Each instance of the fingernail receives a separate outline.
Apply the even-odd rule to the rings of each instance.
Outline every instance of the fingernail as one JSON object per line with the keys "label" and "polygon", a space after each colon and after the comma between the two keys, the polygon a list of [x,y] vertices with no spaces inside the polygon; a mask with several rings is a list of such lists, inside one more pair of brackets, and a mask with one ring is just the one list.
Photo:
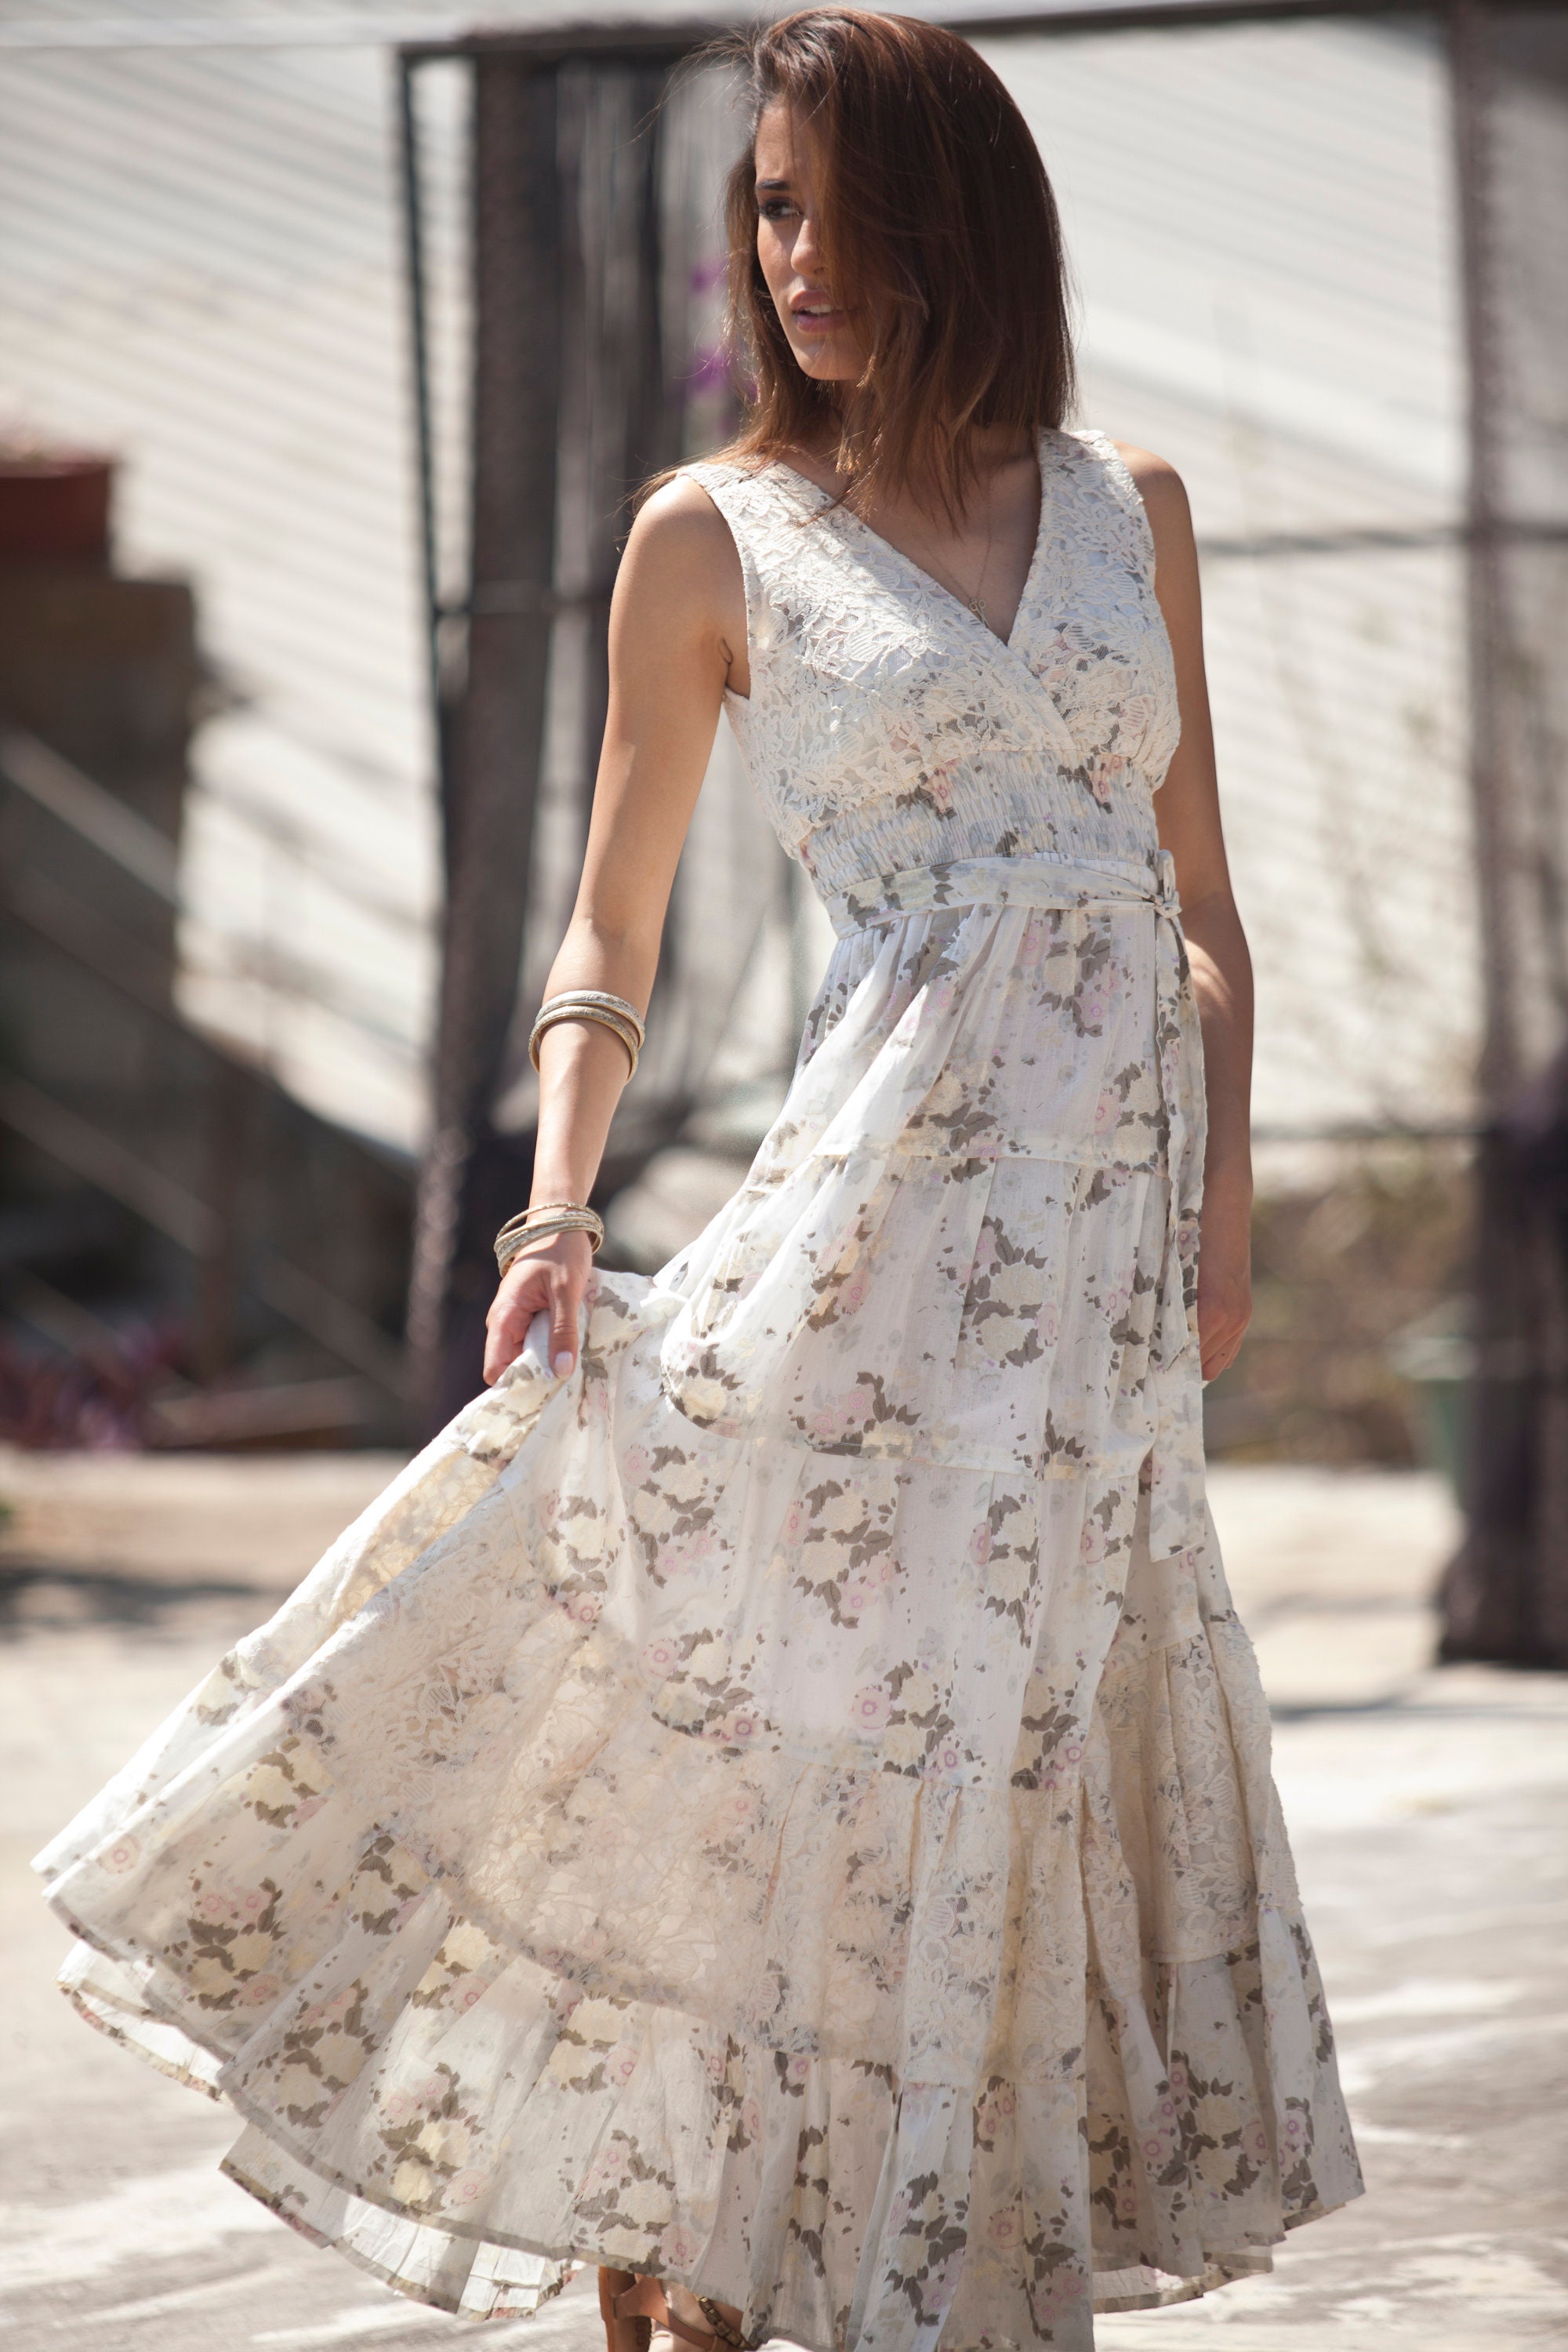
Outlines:
{"label": "fingernail", "polygon": [[570,1351],[561,1351],[553,1358],[553,1370],[556,1376],[563,1378],[571,1373],[574,1368],[574,1357]]}

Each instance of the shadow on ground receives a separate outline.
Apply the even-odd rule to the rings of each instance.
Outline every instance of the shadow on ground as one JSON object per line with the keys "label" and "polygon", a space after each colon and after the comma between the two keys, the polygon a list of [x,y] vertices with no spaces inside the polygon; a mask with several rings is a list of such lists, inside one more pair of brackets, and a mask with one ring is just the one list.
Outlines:
{"label": "shadow on ground", "polygon": [[0,1641],[16,1641],[32,1633],[100,1625],[142,1630],[158,1629],[191,1604],[213,1601],[254,1601],[258,1615],[265,1612],[265,1598],[248,1582],[216,1577],[156,1582],[110,1569],[63,1568],[48,1561],[12,1560],[0,1567]]}

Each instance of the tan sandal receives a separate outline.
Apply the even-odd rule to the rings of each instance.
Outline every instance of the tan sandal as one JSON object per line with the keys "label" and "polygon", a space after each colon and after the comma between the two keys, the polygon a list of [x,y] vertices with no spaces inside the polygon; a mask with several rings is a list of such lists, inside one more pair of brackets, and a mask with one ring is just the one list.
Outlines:
{"label": "tan sandal", "polygon": [[652,2317],[639,2312],[623,2316],[618,2308],[619,2299],[634,2292],[638,2284],[636,2273],[602,2265],[598,2269],[599,2306],[605,2328],[606,2352],[650,2352],[653,2326]]}
{"label": "tan sandal", "polygon": [[[700,2352],[757,2352],[757,2346],[727,2318],[717,2303],[700,2294],[692,2297],[709,2330],[705,2335],[676,2313],[663,2283],[654,2277],[638,2277],[629,2290],[617,2294],[614,2303],[615,2318],[619,2325],[645,2319],[654,2332],[655,2352],[658,2335],[666,2331]],[[601,2280],[616,2274],[601,2272]]]}

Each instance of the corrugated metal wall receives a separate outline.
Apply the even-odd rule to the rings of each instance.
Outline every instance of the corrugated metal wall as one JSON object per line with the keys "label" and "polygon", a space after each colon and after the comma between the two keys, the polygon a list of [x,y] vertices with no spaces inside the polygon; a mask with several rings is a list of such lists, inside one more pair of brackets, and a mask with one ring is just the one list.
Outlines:
{"label": "corrugated metal wall", "polygon": [[[1237,876],[1260,964],[1259,1121],[1280,1130],[1465,1116],[1478,1024],[1465,801],[1458,551],[1459,381],[1446,125],[1439,55],[1421,33],[1331,23],[990,44],[1032,120],[1060,188],[1084,300],[1088,415],[1117,435],[1158,447],[1186,474],[1206,555],[1211,665]],[[303,1097],[377,1134],[411,1143],[421,1118],[436,855],[416,588],[388,66],[370,49],[12,56],[0,91],[0,342],[8,404],[47,427],[121,446],[128,460],[123,548],[132,561],[189,571],[231,704],[199,739],[183,996],[195,1015],[249,1039]],[[435,234],[457,253],[463,128],[461,68],[439,68],[425,85]],[[437,270],[437,365],[455,417],[461,344],[461,269]],[[774,944],[750,1066],[766,1065],[789,959]]]}

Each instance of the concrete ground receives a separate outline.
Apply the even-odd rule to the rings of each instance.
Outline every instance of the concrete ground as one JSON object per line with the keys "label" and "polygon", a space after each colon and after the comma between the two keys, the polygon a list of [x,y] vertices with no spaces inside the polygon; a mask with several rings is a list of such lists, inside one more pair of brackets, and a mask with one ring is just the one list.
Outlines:
{"label": "concrete ground", "polygon": [[[1290,2242],[1272,2273],[1196,2305],[1103,2321],[1101,2352],[1481,2352],[1568,2339],[1568,2232],[1563,2229],[1564,1783],[1568,1781],[1568,1680],[1432,1667],[1428,1592],[1455,1531],[1442,1491],[1425,1476],[1249,1468],[1215,1475],[1215,1517],[1277,1711],[1277,1763],[1336,2022],[1371,2193]],[[224,2114],[85,2031],[50,1984],[65,1939],[38,1898],[26,1862],[236,1634],[258,1621],[391,1471],[386,1457],[314,1455],[272,1460],[0,1456],[0,1493],[15,1514],[0,1536],[0,1927],[5,1973],[0,2020],[0,2329],[14,2352],[213,2352],[481,2341],[548,2352],[597,2352],[591,2273],[536,2320],[474,2328],[406,2304],[340,2261],[307,2248],[215,2171],[232,2132]]]}

